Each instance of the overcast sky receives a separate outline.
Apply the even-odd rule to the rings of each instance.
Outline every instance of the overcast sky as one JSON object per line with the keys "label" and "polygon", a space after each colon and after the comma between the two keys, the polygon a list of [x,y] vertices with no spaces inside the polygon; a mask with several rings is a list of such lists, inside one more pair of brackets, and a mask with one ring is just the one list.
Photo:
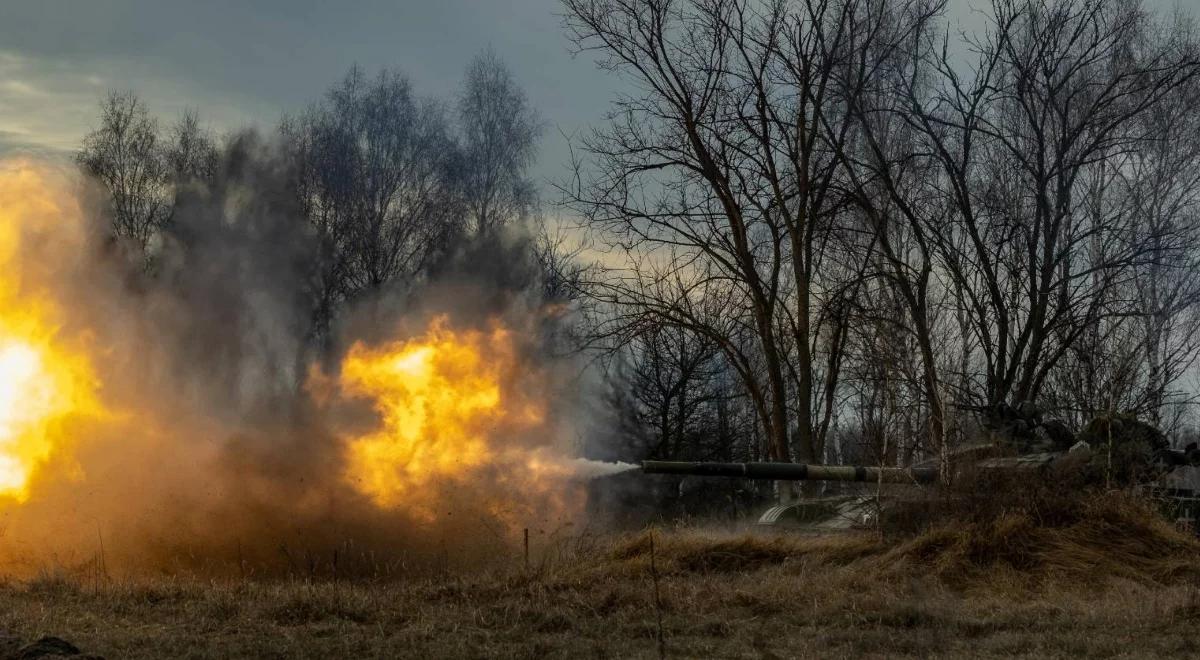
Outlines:
{"label": "overcast sky", "polygon": [[[559,178],[568,159],[567,144],[558,131],[571,134],[599,121],[618,83],[596,67],[589,56],[572,58],[561,25],[558,0],[21,0],[0,0],[0,154],[16,151],[70,152],[95,122],[99,97],[108,89],[131,89],[139,93],[155,113],[171,121],[186,107],[198,108],[202,119],[218,131],[248,126],[273,127],[284,112],[296,111],[316,99],[356,61],[370,71],[386,66],[406,73],[419,94],[450,98],[470,57],[489,45],[510,65],[548,125],[537,173],[540,178]],[[969,7],[981,0],[952,0],[953,21],[978,24]]]}
{"label": "overcast sky", "polygon": [[315,0],[208,0],[201,2],[150,0],[0,0],[0,152],[72,150],[95,122],[99,97],[108,89],[134,89],[155,113],[171,120],[186,107],[197,107],[204,121],[221,130],[253,125],[272,127],[283,113],[295,111],[310,103],[357,62],[371,71],[387,66],[407,74],[419,94],[450,98],[470,57],[489,45],[508,63],[548,125],[538,175],[549,178],[567,159],[566,146],[557,131],[571,132],[600,119],[616,83],[596,69],[590,57],[572,58],[562,30],[557,0],[357,0],[342,2]]}

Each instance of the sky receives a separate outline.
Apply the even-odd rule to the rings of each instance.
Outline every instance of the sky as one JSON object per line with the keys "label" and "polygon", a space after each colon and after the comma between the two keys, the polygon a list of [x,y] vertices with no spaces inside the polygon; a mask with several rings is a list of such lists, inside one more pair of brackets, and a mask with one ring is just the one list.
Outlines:
{"label": "sky", "polygon": [[562,28],[558,0],[356,0],[341,2],[314,0],[209,0],[202,2],[147,0],[0,0],[0,155],[20,152],[69,154],[96,122],[99,100],[108,89],[135,90],[167,124],[187,108],[198,109],[202,121],[218,131],[254,126],[273,128],[283,114],[304,109],[357,62],[371,72],[387,67],[408,75],[417,94],[450,99],[455,93],[469,59],[489,45],[509,65],[547,125],[536,175],[539,179],[558,178],[570,157],[564,137],[600,120],[618,82],[596,69],[590,56],[572,57]]}
{"label": "sky", "polygon": [[[68,155],[95,124],[101,95],[112,89],[135,91],[168,124],[186,108],[196,108],[202,121],[218,132],[254,126],[272,128],[283,114],[304,109],[357,62],[371,72],[387,66],[408,76],[419,94],[452,99],[469,59],[489,45],[511,68],[547,125],[535,176],[542,182],[564,179],[569,161],[569,138],[602,120],[604,111],[622,83],[596,67],[592,55],[573,57],[562,27],[558,0],[0,0],[0,156],[18,152]],[[974,7],[984,0],[951,0],[950,19],[969,29],[983,22]],[[1158,6],[1175,0],[1151,0]]]}

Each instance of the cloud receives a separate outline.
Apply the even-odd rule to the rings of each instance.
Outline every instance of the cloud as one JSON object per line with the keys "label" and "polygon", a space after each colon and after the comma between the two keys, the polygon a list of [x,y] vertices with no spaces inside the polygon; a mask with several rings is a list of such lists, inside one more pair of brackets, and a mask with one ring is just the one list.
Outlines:
{"label": "cloud", "polygon": [[0,51],[0,152],[7,154],[15,151],[40,150],[53,152],[72,149],[86,123],[86,112],[95,107],[95,98],[99,88],[86,80],[88,74],[52,61],[30,57],[10,51]]}
{"label": "cloud", "polygon": [[42,158],[56,159],[66,156],[68,152],[52,147],[48,147],[39,143],[36,137],[24,133],[0,130],[0,157],[31,156]]}
{"label": "cloud", "polygon": [[163,122],[169,123],[187,108],[198,108],[202,121],[219,130],[235,130],[251,124],[255,102],[233,99],[218,90],[205,89],[183,75],[164,74],[151,63],[119,56],[59,57],[12,51],[0,51],[0,157],[24,152],[42,155],[66,155],[78,148],[83,136],[93,129],[97,121],[99,100],[111,89],[134,90]]}

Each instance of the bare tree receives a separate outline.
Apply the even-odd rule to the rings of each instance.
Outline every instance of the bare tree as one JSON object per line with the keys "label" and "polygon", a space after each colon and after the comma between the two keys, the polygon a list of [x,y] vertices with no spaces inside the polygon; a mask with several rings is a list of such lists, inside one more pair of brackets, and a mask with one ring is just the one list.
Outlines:
{"label": "bare tree", "polygon": [[[820,394],[836,390],[838,352],[841,342],[828,341],[822,332],[837,333],[850,318],[814,303],[819,293],[844,289],[843,283],[821,280],[836,269],[826,264],[851,260],[850,274],[867,256],[863,253],[830,254],[830,238],[849,199],[843,192],[841,153],[854,121],[836,84],[855,2],[752,2],[747,0],[679,1],[566,0],[568,30],[580,49],[600,52],[601,66],[630,76],[638,93],[618,99],[607,126],[584,143],[594,166],[589,183],[571,194],[576,206],[612,244],[659,251],[637,263],[662,265],[640,275],[690,279],[687,289],[710,284],[725,288],[730,310],[745,310],[762,370],[740,370],[750,392],[762,392],[763,426],[775,460],[789,460],[793,445],[798,458],[811,461],[823,455],[825,416],[834,412]],[[635,296],[617,304],[640,304]]]}
{"label": "bare tree", "polygon": [[[935,20],[946,8],[942,0],[904,2],[861,2],[845,4],[845,34],[837,82],[855,123],[838,154],[844,165],[845,178],[866,231],[871,233],[880,258],[876,270],[896,296],[880,296],[889,303],[882,309],[864,308],[866,327],[877,327],[880,313],[891,321],[891,331],[907,335],[920,359],[919,382],[928,411],[926,447],[943,454],[946,416],[939,370],[939,349],[936,345],[936,255],[931,234],[945,215],[944,204],[928,184],[937,177],[935,169],[921,154],[924,150],[920,137],[904,120],[911,97],[927,85],[921,53]],[[895,351],[876,352],[881,343],[870,339],[863,367],[873,381],[864,387],[874,400],[879,380],[891,381],[897,375],[885,369],[880,379],[880,369],[899,360]],[[894,390],[883,394],[895,398]]]}
{"label": "bare tree", "polygon": [[1094,214],[1107,213],[1131,218],[1122,241],[1143,247],[1147,255],[1131,267],[1129,276],[1107,291],[1110,306],[1118,307],[1127,313],[1097,321],[1065,357],[1063,367],[1054,374],[1052,394],[1062,407],[1083,419],[1111,409],[1134,412],[1166,428],[1176,428],[1181,406],[1194,396],[1180,389],[1180,381],[1195,362],[1200,344],[1200,276],[1196,275],[1200,256],[1200,144],[1195,107],[1200,98],[1200,79],[1193,79],[1171,91],[1160,103],[1142,114],[1136,123],[1143,138],[1127,150],[1110,158],[1109,167],[1093,169],[1086,192]]}
{"label": "bare tree", "polygon": [[1134,217],[1089,210],[1084,189],[1089,171],[1110,166],[1113,157],[1135,146],[1142,138],[1136,119],[1197,73],[1197,61],[1191,49],[1156,38],[1137,3],[1120,0],[994,0],[992,25],[985,39],[976,45],[978,60],[971,77],[961,77],[948,48],[942,47],[931,61],[940,79],[936,93],[925,98],[912,91],[913,122],[924,134],[942,170],[941,183],[954,211],[933,233],[947,273],[960,284],[957,288],[984,358],[984,398],[989,402],[1037,398],[1053,368],[1097,319],[1125,313],[1105,294],[1148,257],[1147,244],[1121,240]]}
{"label": "bare tree", "polygon": [[419,278],[434,256],[444,251],[461,229],[462,204],[457,173],[461,159],[440,103],[415,99],[406,78],[385,70],[369,80],[359,67],[352,68],[342,82],[329,90],[326,99],[298,118],[286,120],[282,128],[297,162],[297,189],[303,209],[323,248],[314,283],[319,292],[315,310],[316,334],[324,337],[341,301],[395,281],[412,282]]}
{"label": "bare tree", "polygon": [[[725,450],[723,438],[704,438],[698,431],[711,431],[713,424],[701,419],[705,406],[712,403],[718,395],[713,385],[720,369],[717,359],[720,351],[708,340],[676,326],[656,326],[635,337],[629,346],[631,368],[629,382],[643,424],[653,430],[654,444],[650,451],[651,456],[691,456],[704,459],[714,446],[718,452]],[[704,443],[711,447],[707,452],[703,447]]]}
{"label": "bare tree", "polygon": [[197,111],[193,109],[186,109],[172,128],[171,139],[166,148],[166,158],[173,179],[177,185],[196,182],[201,183],[210,183],[215,175],[219,156],[217,147],[210,133],[201,127]]}
{"label": "bare tree", "polygon": [[109,193],[112,238],[119,242],[128,242],[148,267],[150,263],[151,241],[170,218],[173,201],[171,171],[160,142],[157,120],[149,114],[145,105],[133,92],[111,92],[100,104],[100,126],[86,136],[76,158],[79,165],[102,184]]}
{"label": "bare tree", "polygon": [[526,218],[537,204],[536,186],[528,177],[528,169],[536,157],[537,145],[542,129],[541,122],[508,68],[489,48],[476,56],[468,66],[458,104],[458,113],[463,139],[463,191],[471,229],[477,233],[491,232],[510,222]]}
{"label": "bare tree", "polygon": [[1138,315],[1138,361],[1144,368],[1124,371],[1143,375],[1140,388],[1133,388],[1134,398],[1125,407],[1139,412],[1158,425],[1175,428],[1177,420],[1168,418],[1168,407],[1194,399],[1194,395],[1180,390],[1179,383],[1200,357],[1200,114],[1196,110],[1200,101],[1200,79],[1193,79],[1170,95],[1143,123],[1150,138],[1132,155],[1120,190],[1130,213],[1142,220],[1133,227],[1142,235],[1130,238],[1135,243],[1149,242],[1149,258],[1134,271],[1132,298]]}

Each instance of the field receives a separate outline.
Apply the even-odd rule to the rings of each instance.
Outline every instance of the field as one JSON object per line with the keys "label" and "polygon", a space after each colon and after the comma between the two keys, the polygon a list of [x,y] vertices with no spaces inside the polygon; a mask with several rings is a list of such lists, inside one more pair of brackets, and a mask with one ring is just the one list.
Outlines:
{"label": "field", "polygon": [[1200,652],[1200,543],[1120,502],[1083,521],[1048,529],[1023,514],[1002,516],[986,524],[963,524],[896,540],[869,533],[832,537],[788,536],[678,529],[582,538],[566,543],[531,566],[432,575],[400,581],[205,580],[165,578],[127,580],[74,578],[50,574],[0,586],[0,642],[9,656],[40,636],[63,637],[87,653],[110,658],[597,657],[938,657],[1063,656],[1118,657],[1194,656]]}

